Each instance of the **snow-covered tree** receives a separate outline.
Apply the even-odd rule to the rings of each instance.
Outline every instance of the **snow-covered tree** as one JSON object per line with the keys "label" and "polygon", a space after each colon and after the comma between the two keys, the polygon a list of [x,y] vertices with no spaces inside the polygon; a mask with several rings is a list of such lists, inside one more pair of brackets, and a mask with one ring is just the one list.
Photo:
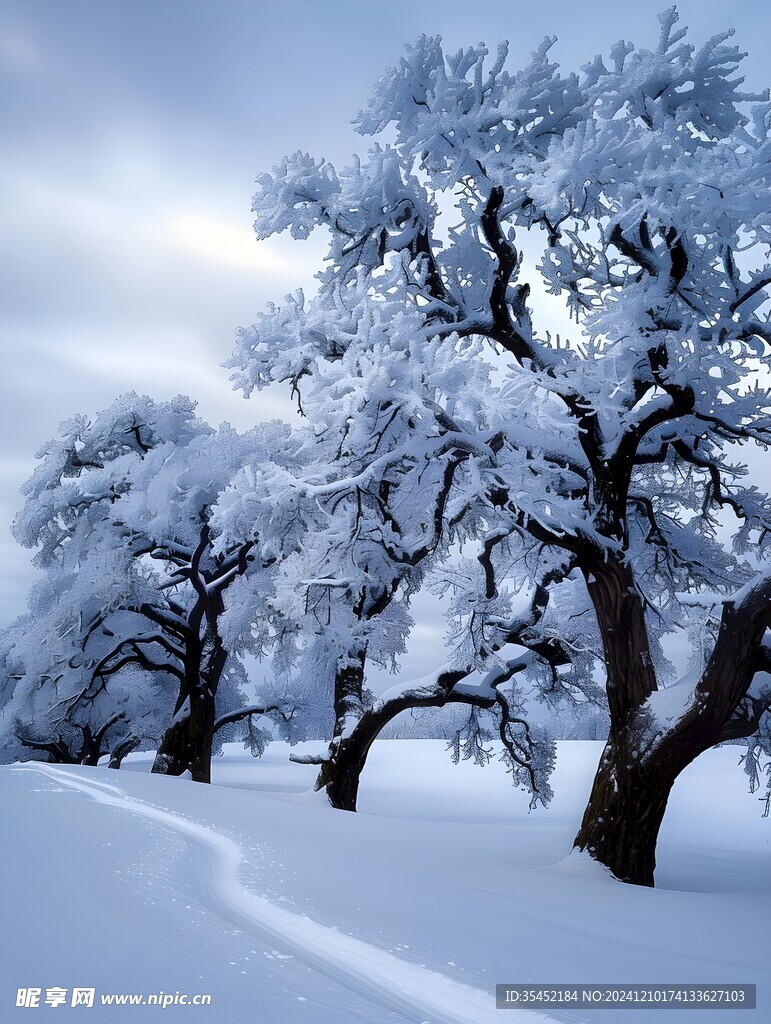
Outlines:
{"label": "snow-covered tree", "polygon": [[[317,297],[292,296],[241,332],[231,366],[243,391],[286,381],[330,458],[320,478],[302,483],[308,495],[370,505],[370,529],[398,560],[403,529],[390,506],[392,484],[412,502],[408,516],[449,538],[460,523],[481,542],[483,556],[509,536],[524,538],[564,566],[565,578],[581,580],[596,615],[605,670],[611,729],[576,844],[624,880],[653,885],[656,840],[672,785],[683,768],[708,747],[728,737],[755,734],[768,705],[752,690],[771,616],[771,573],[764,567],[771,503],[732,461],[739,446],[771,442],[771,405],[766,384],[771,333],[766,306],[769,288],[771,109],[767,96],[746,95],[737,72],[742,57],[726,33],[697,48],[686,42],[674,9],[662,14],[659,43],[649,51],[624,42],[565,76],[549,56],[554,39],[546,39],[521,71],[508,71],[506,43],[490,61],[484,45],[446,54],[439,38],[422,37],[382,79],[356,126],[364,134],[393,137],[342,171],[299,152],[259,179],[254,208],[259,239],[287,229],[299,240],[322,226],[331,239]],[[715,638],[698,679],[667,687],[656,636],[679,626],[682,595],[707,593],[720,605]],[[420,479],[448,481],[442,503],[421,500]],[[478,514],[480,494],[495,513]]]}
{"label": "snow-covered tree", "polygon": [[[161,671],[150,675],[130,664],[109,679],[94,677],[102,652],[110,649],[118,632],[134,632],[141,617],[132,612],[104,611],[133,592],[135,598],[145,582],[133,575],[129,560],[115,573],[117,558],[106,560],[94,549],[77,574],[50,573],[31,590],[28,613],[8,626],[0,636],[0,677],[3,687],[1,717],[3,761],[43,758],[62,763],[96,764],[103,754],[110,753],[110,764],[117,768],[129,751],[155,749],[168,723],[174,698],[174,679]],[[101,616],[102,627],[93,633],[88,628],[94,615]]]}
{"label": "snow-covered tree", "polygon": [[[349,445],[348,436],[364,430],[347,409],[339,423],[345,442],[330,428],[304,431],[300,475],[288,473],[284,467],[268,464],[246,466],[218,500],[211,520],[222,545],[253,544],[261,561],[281,560],[274,574],[275,601],[285,623],[292,623],[274,660],[292,675],[292,691],[317,708],[325,700],[334,712],[328,753],[292,759],[320,765],[316,788],[324,788],[333,807],[355,811],[360,778],[371,744],[384,727],[401,711],[464,704],[471,708],[470,722],[477,723],[479,709],[494,711],[494,728],[504,741],[512,771],[536,799],[548,799],[547,774],[539,765],[552,764],[551,747],[546,737],[536,737],[521,715],[522,693],[503,686],[521,672],[531,677],[548,665],[546,691],[554,701],[567,692],[565,676],[554,686],[556,667],[571,665],[572,652],[553,636],[548,640],[538,627],[549,600],[549,586],[566,574],[561,566],[537,584],[532,606],[508,625],[500,618],[494,636],[480,645],[459,644],[451,663],[439,668],[432,679],[406,683],[389,691],[388,700],[375,699],[365,684],[368,665],[395,669],[413,623],[408,607],[412,596],[447,559],[454,544],[469,537],[469,523],[491,522],[498,514],[486,495],[478,493],[478,475],[463,465],[469,456],[462,451],[445,460],[446,439],[419,436],[418,416],[401,438],[402,451],[394,462],[388,453],[389,442],[376,435],[365,448],[363,435]],[[512,543],[497,545],[496,553],[511,559]],[[362,413],[379,418],[383,403],[379,401]],[[457,602],[467,609],[472,598],[468,586]],[[509,600],[496,594],[495,610],[509,609]],[[384,444],[382,470],[371,456]],[[488,680],[481,689],[470,684],[471,677]],[[492,573],[492,550],[483,556]],[[520,574],[516,586],[523,587],[528,574]],[[453,585],[457,588],[459,573],[452,570]]]}
{"label": "snow-covered tree", "polygon": [[[89,674],[77,703],[89,702],[130,666],[177,681],[172,721],[161,737],[153,771],[169,774],[188,772],[198,781],[210,780],[212,747],[217,730],[242,718],[250,720],[268,710],[284,723],[291,710],[279,703],[265,708],[252,703],[242,707],[245,675],[240,656],[251,649],[260,593],[270,593],[268,566],[254,562],[251,542],[216,550],[208,519],[215,497],[248,459],[270,456],[292,462],[290,430],[277,422],[240,435],[225,424],[215,431],[194,416],[194,404],[184,397],[165,404],[131,394],[122,397],[92,421],[80,416],[62,425],[61,435],[39,453],[41,464],[25,487],[27,501],[15,524],[16,535],[23,544],[39,547],[35,561],[51,575],[55,591],[66,589],[68,576],[75,580],[68,596],[74,602],[70,627],[85,657],[80,671]],[[250,604],[228,615],[227,589],[248,576]],[[245,591],[236,587],[242,603]]]}
{"label": "snow-covered tree", "polygon": [[[257,560],[273,563],[273,607],[281,624],[273,644],[275,675],[291,679],[292,691],[315,709],[317,724],[330,718],[331,744],[327,756],[314,760],[321,765],[318,788],[325,787],[333,805],[355,810],[355,791],[346,784],[346,773],[339,764],[340,744],[366,710],[371,697],[364,682],[368,663],[390,668],[403,649],[412,622],[406,604],[422,581],[424,564],[440,544],[442,517],[422,508],[418,517],[409,503],[396,523],[401,484],[397,474],[387,483],[381,479],[377,501],[369,487],[339,482],[340,462],[360,461],[352,452],[347,460],[324,438],[306,430],[300,458],[303,472],[291,474],[277,464],[248,465],[220,497],[212,518],[221,545],[254,544]],[[424,479],[424,502],[443,503],[448,489],[441,469]],[[388,535],[382,533],[384,510],[390,515]],[[348,476],[356,466],[341,470]]]}

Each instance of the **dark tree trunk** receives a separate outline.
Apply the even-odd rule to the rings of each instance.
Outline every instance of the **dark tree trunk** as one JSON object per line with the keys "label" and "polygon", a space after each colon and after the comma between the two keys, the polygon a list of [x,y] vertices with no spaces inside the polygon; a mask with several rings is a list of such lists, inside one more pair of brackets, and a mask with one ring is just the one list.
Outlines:
{"label": "dark tree trunk", "polygon": [[715,648],[691,701],[680,720],[662,727],[644,704],[656,689],[641,601],[631,586],[631,573],[611,564],[608,571],[589,581],[589,590],[595,604],[605,649],[611,722],[609,737],[600,761],[575,845],[611,870],[619,880],[653,887],[658,836],[671,790],[679,774],[699,755],[728,737],[751,734],[757,723],[737,712],[751,682],[768,617],[768,599],[763,590],[741,610],[726,602]]}
{"label": "dark tree trunk", "polygon": [[82,727],[83,737],[83,743],[80,756],[80,763],[89,766],[97,766],[102,752],[102,746],[103,732],[99,731],[94,735],[89,726]]}
{"label": "dark tree trunk", "polygon": [[671,767],[643,762],[635,751],[636,744],[626,735],[611,734],[603,751],[580,829],[575,840],[576,847],[589,853],[595,860],[609,868],[618,880],[653,887],[658,835],[672,786],[679,771],[673,772]]}
{"label": "dark tree trunk", "polygon": [[694,704],[680,721],[663,733],[644,708],[623,731],[613,728],[602,754],[589,799],[574,845],[610,869],[619,880],[653,887],[658,835],[672,788],[681,772],[695,759],[722,739],[727,725],[721,720],[705,714],[698,704]]}
{"label": "dark tree trunk", "polygon": [[623,730],[627,721],[657,688],[657,683],[650,650],[643,603],[636,588],[633,574],[628,565],[610,559],[587,574],[587,590],[594,606],[602,639],[607,679],[607,693],[612,729]]}
{"label": "dark tree trunk", "polygon": [[111,752],[108,767],[116,770],[121,768],[124,758],[136,748],[140,742],[138,738],[133,736],[125,739],[115,747],[115,749]]}
{"label": "dark tree trunk", "polygon": [[389,720],[399,713],[394,712],[386,716],[365,711],[352,733],[339,743],[336,750],[334,763],[328,761],[322,769],[321,775],[325,774],[325,768],[332,768],[325,786],[330,804],[335,808],[355,812],[357,808],[358,793],[361,774],[365,766],[367,757],[372,744]]}
{"label": "dark tree trunk", "polygon": [[152,769],[152,773],[179,776],[188,770],[193,781],[207,783],[211,782],[211,759],[214,731],[216,686],[212,689],[195,667],[189,667],[179,692],[172,723],[164,735],[158,748]]}
{"label": "dark tree trunk", "polygon": [[469,694],[453,692],[453,686],[469,674],[470,668],[441,672],[434,684],[411,690],[407,690],[384,703],[376,702],[373,708],[364,709],[354,728],[336,744],[334,759],[323,763],[316,789],[325,785],[329,802],[337,809],[356,811],[360,778],[373,743],[388,723],[405,710],[434,707],[439,708],[451,703],[460,703],[489,708],[495,704],[494,700]]}
{"label": "dark tree trunk", "polygon": [[[184,678],[181,684],[172,724],[165,734],[158,749],[152,771],[157,774],[180,775],[189,770],[193,781],[211,783],[211,762],[216,714],[216,693],[227,659],[227,654],[222,645],[216,629],[216,619],[222,607],[220,595],[215,595],[214,603],[209,606],[206,632],[202,641],[197,640],[197,633],[200,623],[195,620],[187,646]],[[197,613],[203,618],[203,606]]]}
{"label": "dark tree trunk", "polygon": [[98,728],[96,732],[92,732],[90,725],[81,726],[82,738],[82,744],[79,763],[91,766],[97,766],[102,755],[103,745],[107,734],[113,725],[125,718],[125,713],[120,712],[113,715]]}
{"label": "dark tree trunk", "polygon": [[189,770],[193,781],[207,783],[211,782],[211,762],[215,715],[215,703],[214,696],[205,685],[198,685],[191,694],[186,687],[181,688],[172,724],[164,735],[158,748],[152,770],[153,773],[178,776]]}
{"label": "dark tree trunk", "polygon": [[359,782],[366,758],[366,753],[358,749],[356,743],[346,747],[342,745],[335,751],[334,759],[327,760],[322,766],[316,788],[326,787],[326,794],[331,806],[339,810],[355,812],[357,808]]}
{"label": "dark tree trunk", "polygon": [[643,754],[650,717],[640,710],[647,699],[657,688],[650,652],[643,605],[635,588],[632,572],[627,565],[610,560],[587,575],[587,587],[596,611],[604,649],[610,717],[609,737],[603,752],[575,845],[611,870],[618,879],[643,885],[653,886],[656,843],[670,791],[677,773],[656,767]]}
{"label": "dark tree trunk", "polygon": [[349,654],[344,663],[336,672],[334,695],[335,727],[327,758],[322,763],[315,786],[317,790],[324,788],[332,807],[355,812],[358,787],[358,776],[362,768],[356,773],[349,757],[345,756],[341,767],[340,756],[343,745],[348,743],[353,727],[352,719],[356,716],[360,720],[362,712],[364,673],[366,652],[362,650]]}

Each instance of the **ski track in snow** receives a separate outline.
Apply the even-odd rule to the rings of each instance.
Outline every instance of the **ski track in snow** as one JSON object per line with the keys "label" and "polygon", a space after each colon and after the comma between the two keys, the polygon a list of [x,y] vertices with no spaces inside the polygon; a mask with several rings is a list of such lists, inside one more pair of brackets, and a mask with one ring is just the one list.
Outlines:
{"label": "ski track in snow", "polygon": [[[197,822],[128,795],[117,786],[77,776],[51,766],[41,764],[12,769],[16,771],[34,771],[66,787],[83,793],[100,803],[164,824],[198,845],[211,856],[214,869],[209,878],[210,888],[207,893],[212,910],[229,922],[287,948],[310,967],[343,986],[353,989],[419,1024],[502,1024],[501,1011],[495,1009],[493,993],[470,987],[434,970],[404,961],[378,947],[279,906],[245,888],[237,878],[244,853],[236,841]],[[504,1015],[508,1024],[535,1024],[540,1021],[552,1024],[554,1019],[534,1011],[509,1010]]]}

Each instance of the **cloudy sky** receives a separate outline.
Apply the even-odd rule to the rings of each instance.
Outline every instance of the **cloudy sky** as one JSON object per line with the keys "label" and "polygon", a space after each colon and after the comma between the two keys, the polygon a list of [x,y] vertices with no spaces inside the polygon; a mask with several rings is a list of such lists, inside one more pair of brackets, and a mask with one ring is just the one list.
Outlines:
{"label": "cloudy sky", "polygon": [[[22,611],[30,580],[29,553],[16,548],[8,529],[20,505],[19,488],[34,467],[34,453],[70,414],[95,412],[130,388],[162,399],[185,392],[198,400],[201,414],[215,424],[226,419],[238,427],[292,411],[280,393],[244,399],[231,392],[221,363],[230,353],[235,327],[250,323],[265,303],[301,285],[310,286],[321,255],[321,240],[256,242],[251,234],[250,200],[255,176],[298,148],[340,163],[367,145],[349,126],[380,72],[398,59],[402,46],[422,33],[441,33],[448,47],[509,39],[513,63],[518,65],[547,33],[560,37],[554,52],[564,68],[576,68],[621,37],[654,46],[663,0],[636,3],[514,0],[390,0],[388,4],[329,0],[4,0],[0,4],[0,336],[5,370],[0,377],[0,627]],[[711,0],[687,0],[678,7],[696,42],[733,25],[741,48],[751,52],[745,66],[749,86],[759,90],[771,81],[764,62],[771,29],[771,4],[753,0],[731,5]]]}

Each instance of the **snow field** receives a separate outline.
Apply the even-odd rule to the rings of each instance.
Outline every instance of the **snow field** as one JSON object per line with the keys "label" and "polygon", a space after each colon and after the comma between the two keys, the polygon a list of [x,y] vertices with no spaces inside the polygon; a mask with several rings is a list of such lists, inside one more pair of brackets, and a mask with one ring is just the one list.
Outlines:
{"label": "snow field", "polygon": [[[343,1022],[470,1022],[536,1020],[539,1015],[493,1009],[496,982],[755,982],[761,1009],[771,992],[762,926],[769,907],[769,822],[746,790],[736,747],[712,751],[689,769],[675,789],[662,835],[658,890],[621,886],[595,867],[567,855],[599,752],[598,743],[561,743],[553,807],[527,814],[527,797],[512,789],[502,765],[452,765],[441,741],[387,741],[375,745],[362,785],[361,814],[336,813],[307,788],[314,769],[288,763],[286,746],[273,743],[259,762],[232,745],[216,760],[213,787],[147,775],[148,758],[136,756],[122,772],[29,764],[0,771],[0,792],[13,832],[2,853],[4,876],[17,882],[6,894],[12,923],[3,969],[6,1006],[22,984],[96,985],[99,992],[212,992],[214,1005],[195,1010],[196,1019],[223,1022],[265,1019],[281,1024]],[[189,1007],[110,1008],[100,1014],[149,1021],[192,1015]],[[539,1019],[587,1020],[586,1011],[552,1011]],[[720,1021],[748,1020],[742,1011],[724,1011]],[[634,1011],[614,1013],[614,1021],[637,1020]]]}

